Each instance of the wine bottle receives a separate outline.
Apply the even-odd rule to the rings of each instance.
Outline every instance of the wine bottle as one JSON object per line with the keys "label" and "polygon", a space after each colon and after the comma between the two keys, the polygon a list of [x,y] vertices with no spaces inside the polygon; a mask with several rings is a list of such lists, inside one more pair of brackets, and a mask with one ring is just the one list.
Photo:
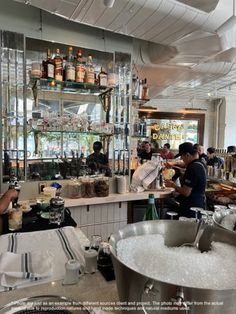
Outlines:
{"label": "wine bottle", "polygon": [[64,80],[63,79],[63,66],[62,59],[60,55],[60,50],[58,49],[56,49],[56,54],[54,58],[55,74],[55,80],[60,81]]}
{"label": "wine bottle", "polygon": [[155,201],[154,194],[149,194],[148,203],[148,204],[143,220],[155,220],[159,219],[156,208],[155,203]]}
{"label": "wine bottle", "polygon": [[67,59],[66,66],[66,81],[70,81],[74,82],[75,80],[75,68],[73,60],[73,49],[74,48],[70,47],[69,46]]}
{"label": "wine bottle", "polygon": [[94,84],[95,82],[95,76],[92,57],[93,56],[89,55],[87,60],[86,69],[85,79],[86,83],[90,84]]}
{"label": "wine bottle", "polygon": [[47,60],[45,66],[46,64],[46,77],[50,79],[54,79],[54,68],[55,70],[53,59],[52,61],[52,57],[50,49],[48,49],[47,52]]}
{"label": "wine bottle", "polygon": [[85,65],[83,61],[83,58],[82,51],[80,48],[77,53],[76,66],[76,82],[83,83],[84,83],[85,79]]}

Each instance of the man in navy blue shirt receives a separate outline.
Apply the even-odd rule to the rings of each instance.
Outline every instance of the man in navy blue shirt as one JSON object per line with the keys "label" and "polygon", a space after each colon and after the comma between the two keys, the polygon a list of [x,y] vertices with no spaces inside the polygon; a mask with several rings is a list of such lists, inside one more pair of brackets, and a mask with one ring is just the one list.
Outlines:
{"label": "man in navy blue shirt", "polygon": [[173,181],[169,180],[165,181],[166,186],[174,188],[179,195],[176,199],[180,204],[180,216],[191,217],[195,217],[195,212],[191,211],[189,207],[196,207],[205,208],[205,199],[206,177],[206,170],[203,164],[199,159],[199,156],[196,148],[194,148],[193,144],[189,142],[185,142],[179,146],[179,152],[178,156],[182,156],[181,157],[186,167],[186,170],[182,180],[181,186],[177,186]]}

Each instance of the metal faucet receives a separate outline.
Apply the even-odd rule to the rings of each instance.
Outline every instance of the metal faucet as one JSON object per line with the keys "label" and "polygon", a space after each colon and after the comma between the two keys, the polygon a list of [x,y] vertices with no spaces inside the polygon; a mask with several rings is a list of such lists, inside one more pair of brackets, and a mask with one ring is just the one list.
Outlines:
{"label": "metal faucet", "polygon": [[185,313],[187,313],[189,310],[189,308],[187,304],[184,300],[184,294],[183,287],[178,287],[176,291],[176,295],[175,298],[171,298],[171,301],[179,307],[183,307],[185,309]]}

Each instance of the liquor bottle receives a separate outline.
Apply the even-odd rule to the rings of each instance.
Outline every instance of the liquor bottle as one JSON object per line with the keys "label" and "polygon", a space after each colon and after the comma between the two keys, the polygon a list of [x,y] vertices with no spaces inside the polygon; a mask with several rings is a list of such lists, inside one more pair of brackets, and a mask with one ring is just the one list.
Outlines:
{"label": "liquor bottle", "polygon": [[66,66],[66,81],[70,81],[74,82],[75,80],[75,69],[73,57],[73,49],[74,48],[70,47],[69,46],[67,59]]}
{"label": "liquor bottle", "polygon": [[142,97],[143,100],[148,100],[149,98],[149,89],[147,83],[147,79],[145,78],[143,82]]}
{"label": "liquor bottle", "polygon": [[63,74],[63,81],[66,81],[66,70],[67,56],[63,56],[62,62]]}
{"label": "liquor bottle", "polygon": [[155,203],[155,201],[154,194],[149,194],[148,203],[148,204],[143,220],[154,220],[159,219],[156,208]]}
{"label": "liquor bottle", "polygon": [[80,48],[77,53],[76,64],[76,82],[84,83],[85,79],[85,65],[83,61],[82,51]]}
{"label": "liquor bottle", "polygon": [[102,67],[101,66],[101,70],[98,76],[98,82],[99,86],[103,86],[106,87],[107,85],[107,80],[108,76],[104,68]]}
{"label": "liquor bottle", "polygon": [[141,80],[139,80],[138,91],[138,99],[142,99],[143,93],[143,81]]}
{"label": "liquor bottle", "polygon": [[85,82],[89,84],[94,84],[95,82],[94,68],[93,65],[92,57],[93,56],[89,55],[87,61],[86,67]]}
{"label": "liquor bottle", "polygon": [[60,81],[64,80],[63,79],[63,67],[62,58],[60,56],[60,50],[58,49],[56,49],[56,54],[54,58],[55,74],[55,80]]}
{"label": "liquor bottle", "polygon": [[55,66],[54,68],[54,63],[51,57],[51,52],[49,48],[47,51],[47,59],[45,63],[46,69],[46,78],[53,79],[54,79],[54,72]]}

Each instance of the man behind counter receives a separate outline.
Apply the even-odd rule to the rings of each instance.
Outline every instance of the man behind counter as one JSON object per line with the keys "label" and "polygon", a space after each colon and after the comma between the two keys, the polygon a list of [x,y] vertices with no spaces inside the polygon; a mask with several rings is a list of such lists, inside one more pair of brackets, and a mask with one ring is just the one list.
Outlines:
{"label": "man behind counter", "polygon": [[173,181],[169,180],[165,180],[166,187],[170,187],[174,188],[179,195],[176,199],[180,204],[180,210],[179,215],[187,217],[195,217],[195,212],[191,211],[189,207],[196,207],[205,208],[205,199],[206,177],[206,171],[203,163],[199,160],[199,156],[196,148],[194,148],[193,144],[189,142],[185,142],[179,146],[179,154],[183,161],[186,166],[186,170],[183,177],[181,186],[177,186]]}
{"label": "man behind counter", "polygon": [[87,158],[86,163],[90,169],[94,172],[98,171],[101,172],[105,172],[109,171],[108,160],[107,155],[101,153],[102,147],[102,143],[98,141],[97,141],[93,143],[93,147],[94,153],[90,154]]}

